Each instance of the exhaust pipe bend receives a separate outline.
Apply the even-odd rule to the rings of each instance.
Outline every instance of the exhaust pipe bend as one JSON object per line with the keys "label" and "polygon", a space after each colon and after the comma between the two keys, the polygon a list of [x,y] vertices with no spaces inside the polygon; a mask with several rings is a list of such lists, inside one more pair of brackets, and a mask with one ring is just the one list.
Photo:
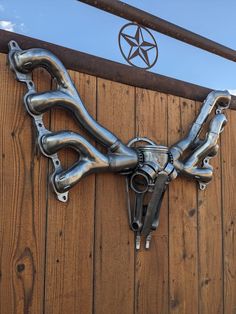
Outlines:
{"label": "exhaust pipe bend", "polygon": [[89,132],[91,136],[95,138],[102,144],[108,147],[110,147],[119,140],[115,135],[106,129],[96,122],[93,118],[88,112],[82,103],[82,101],[78,101],[78,98],[73,97],[65,91],[58,90],[56,91],[51,91],[33,94],[29,94],[26,99],[26,102],[29,109],[33,114],[39,115],[45,112],[54,107],[62,107],[72,112],[72,113],[81,126]]}
{"label": "exhaust pipe bend", "polygon": [[19,72],[26,73],[32,72],[35,68],[42,67],[46,69],[51,75],[53,77],[57,80],[57,82],[60,87],[60,89],[65,88],[71,95],[76,94],[76,90],[70,77],[67,71],[61,61],[51,52],[47,50],[39,48],[32,48],[32,49],[16,51],[13,56],[14,63],[16,68]]}
{"label": "exhaust pipe bend", "polygon": [[209,182],[212,178],[213,172],[213,168],[208,163],[203,165],[203,167],[198,167],[199,162],[200,162],[205,158],[209,156],[215,155],[218,149],[218,143],[219,136],[224,126],[227,122],[227,119],[224,114],[217,114],[212,120],[209,127],[209,131],[207,134],[205,139],[200,146],[198,146],[188,159],[182,163],[183,162],[178,162],[179,171],[183,173],[183,174],[187,176],[194,177],[202,182]]}
{"label": "exhaust pipe bend", "polygon": [[132,157],[128,154],[127,155],[109,152],[106,156],[100,152],[84,138],[75,132],[65,131],[60,131],[44,135],[41,139],[41,145],[45,153],[49,155],[56,154],[61,148],[71,147],[79,153],[80,157],[79,161],[74,164],[73,166],[66,170],[56,174],[53,179],[53,183],[59,193],[63,193],[67,191],[85,176],[91,173],[110,171],[115,172],[130,170],[135,167]]}
{"label": "exhaust pipe bend", "polygon": [[227,108],[229,105],[231,100],[231,96],[229,92],[227,91],[212,91],[207,97],[204,102],[199,113],[188,134],[186,137],[175,144],[170,148],[170,150],[173,156],[174,161],[179,159],[188,148],[194,143],[202,128],[207,119],[215,106],[220,103],[221,108]]}

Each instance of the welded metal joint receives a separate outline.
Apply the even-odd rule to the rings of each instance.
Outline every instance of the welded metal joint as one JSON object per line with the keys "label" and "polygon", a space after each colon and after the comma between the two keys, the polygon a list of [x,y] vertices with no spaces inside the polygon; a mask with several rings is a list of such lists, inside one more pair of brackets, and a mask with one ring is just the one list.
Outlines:
{"label": "welded metal joint", "polygon": [[[126,176],[126,189],[128,205],[129,226],[136,233],[136,249],[140,249],[141,237],[145,237],[145,248],[149,249],[152,232],[157,229],[159,222],[160,210],[163,197],[168,184],[179,175],[185,176],[196,180],[199,184],[200,189],[204,189],[211,180],[213,175],[213,168],[210,164],[210,159],[216,155],[218,150],[218,139],[227,121],[224,110],[228,108],[232,97],[228,91],[214,91],[209,94],[203,104],[199,113],[186,136],[169,148],[158,144],[147,138],[134,138],[126,145],[114,134],[101,125],[89,114],[80,97],[66,69],[57,57],[45,49],[35,48],[22,51],[15,41],[10,41],[9,46],[9,61],[10,67],[15,74],[18,81],[25,83],[28,90],[24,97],[24,102],[26,109],[33,119],[38,133],[37,140],[42,154],[51,159],[54,166],[54,170],[50,177],[52,186],[59,200],[63,202],[67,202],[69,190],[84,177],[92,173],[105,172],[115,172]],[[80,126],[84,128],[92,139],[103,145],[106,149],[106,153],[102,153],[79,133],[66,130],[54,132],[47,129],[44,124],[43,114],[54,107],[62,107],[70,111]],[[38,93],[32,78],[32,71],[39,67],[45,68],[57,82],[57,89]],[[57,154],[60,150],[67,147],[74,149],[78,154],[78,159],[69,169],[63,169]],[[204,139],[201,135],[203,127],[212,112],[214,112]]]}

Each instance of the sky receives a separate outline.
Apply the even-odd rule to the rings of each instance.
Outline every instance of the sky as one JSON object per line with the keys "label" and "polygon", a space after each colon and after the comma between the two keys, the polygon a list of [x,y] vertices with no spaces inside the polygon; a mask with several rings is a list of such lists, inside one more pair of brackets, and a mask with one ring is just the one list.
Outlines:
{"label": "sky", "polygon": [[[118,35],[120,30],[128,21],[92,7],[75,0],[44,0],[38,1],[20,0],[0,0],[0,28],[47,41],[122,63],[127,64],[119,50]],[[125,2],[192,31],[218,42],[236,50],[236,0],[180,0],[176,1],[170,0],[126,0]],[[149,71],[208,87],[216,89],[223,89],[236,90],[236,67],[235,63],[168,37],[157,32],[151,31],[158,45],[158,61]]]}

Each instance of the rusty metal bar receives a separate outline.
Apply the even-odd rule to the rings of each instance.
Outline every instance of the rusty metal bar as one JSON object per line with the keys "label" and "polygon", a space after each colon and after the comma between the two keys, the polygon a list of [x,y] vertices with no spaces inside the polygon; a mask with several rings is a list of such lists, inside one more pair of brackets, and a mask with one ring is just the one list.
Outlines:
{"label": "rusty metal bar", "polygon": [[[0,52],[4,53],[8,53],[8,42],[11,40],[16,40],[23,50],[35,47],[45,48],[53,52],[64,64],[66,68],[113,81],[122,83],[133,86],[156,91],[178,96],[189,99],[200,101],[204,100],[212,89],[193,84],[144,70],[125,65],[105,59],[60,46],[40,40],[14,33],[2,30],[0,30]],[[231,109],[236,110],[236,97],[234,96],[231,103]]]}
{"label": "rusty metal bar", "polygon": [[181,41],[204,50],[232,61],[236,62],[236,50],[230,48],[188,30],[167,21],[142,10],[141,10],[117,0],[77,0],[79,1],[110,13],[112,14],[139,24],[143,26],[163,34]]}

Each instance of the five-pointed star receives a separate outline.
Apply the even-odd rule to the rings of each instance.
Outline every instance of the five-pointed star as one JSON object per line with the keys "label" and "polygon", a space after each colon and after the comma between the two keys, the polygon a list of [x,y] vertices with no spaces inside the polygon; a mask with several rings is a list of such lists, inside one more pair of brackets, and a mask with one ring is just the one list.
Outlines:
{"label": "five-pointed star", "polygon": [[143,35],[142,30],[140,26],[137,26],[137,30],[136,31],[135,36],[132,36],[127,34],[121,33],[121,35],[126,41],[130,46],[130,48],[129,53],[127,58],[128,60],[129,61],[137,56],[138,56],[144,61],[146,65],[150,67],[150,64],[148,54],[147,52],[152,49],[156,47],[156,45],[152,43],[145,41]]}

